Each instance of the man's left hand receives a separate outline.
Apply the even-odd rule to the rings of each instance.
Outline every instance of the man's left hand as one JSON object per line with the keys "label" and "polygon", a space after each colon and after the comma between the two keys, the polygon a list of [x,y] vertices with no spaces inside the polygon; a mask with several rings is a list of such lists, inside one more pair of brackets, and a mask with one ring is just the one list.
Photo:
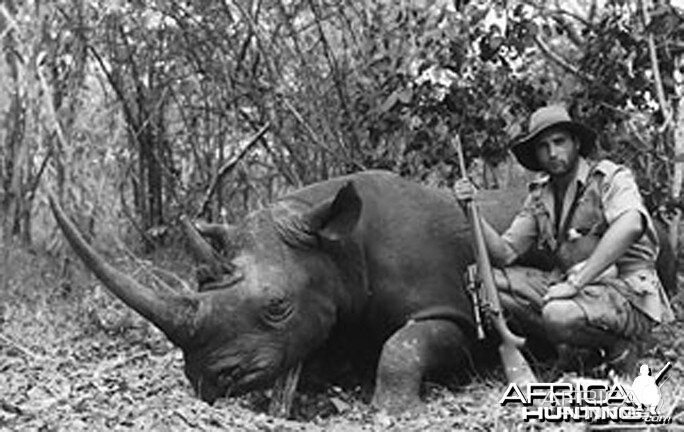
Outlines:
{"label": "man's left hand", "polygon": [[579,292],[576,286],[566,281],[562,281],[551,286],[546,294],[543,299],[545,303],[546,303],[554,299],[559,299],[570,298],[574,296]]}

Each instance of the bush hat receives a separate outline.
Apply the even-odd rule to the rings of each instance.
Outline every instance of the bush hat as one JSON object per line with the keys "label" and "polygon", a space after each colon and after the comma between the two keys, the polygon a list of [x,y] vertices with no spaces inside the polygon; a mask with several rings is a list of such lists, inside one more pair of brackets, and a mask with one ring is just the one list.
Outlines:
{"label": "bush hat", "polygon": [[561,105],[551,105],[536,110],[530,117],[527,133],[515,139],[511,149],[521,165],[532,171],[541,171],[542,167],[540,166],[536,156],[536,141],[540,134],[552,128],[556,128],[565,130],[571,133],[579,139],[580,143],[579,154],[586,157],[594,151],[596,146],[596,132],[592,129],[572,120],[566,109]]}

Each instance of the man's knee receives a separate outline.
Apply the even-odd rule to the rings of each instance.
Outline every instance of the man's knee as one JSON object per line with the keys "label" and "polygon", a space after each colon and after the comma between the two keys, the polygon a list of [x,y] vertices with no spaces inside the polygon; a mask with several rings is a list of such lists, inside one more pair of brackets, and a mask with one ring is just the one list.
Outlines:
{"label": "man's knee", "polygon": [[572,342],[576,337],[578,332],[587,326],[587,322],[584,312],[577,303],[571,300],[563,299],[551,301],[545,305],[542,310],[542,316],[545,327],[549,337],[558,343],[563,342]]}

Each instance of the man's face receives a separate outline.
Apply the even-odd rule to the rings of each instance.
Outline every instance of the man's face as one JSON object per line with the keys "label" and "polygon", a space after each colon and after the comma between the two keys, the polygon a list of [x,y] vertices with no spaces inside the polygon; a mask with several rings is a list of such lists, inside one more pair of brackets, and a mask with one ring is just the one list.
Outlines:
{"label": "man's face", "polygon": [[542,133],[537,140],[536,147],[536,156],[543,170],[553,176],[562,176],[570,172],[575,166],[578,160],[579,144],[578,140],[574,138],[572,134],[562,129],[552,129]]}

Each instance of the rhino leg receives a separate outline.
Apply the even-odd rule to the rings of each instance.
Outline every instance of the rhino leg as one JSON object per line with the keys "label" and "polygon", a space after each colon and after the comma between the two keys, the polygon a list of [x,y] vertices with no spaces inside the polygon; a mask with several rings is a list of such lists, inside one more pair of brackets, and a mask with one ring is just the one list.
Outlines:
{"label": "rhino leg", "polygon": [[447,371],[457,372],[465,366],[469,350],[469,342],[465,335],[453,321],[436,319],[421,321],[410,321],[387,340],[383,347],[377,370],[375,391],[373,398],[373,406],[392,414],[396,414],[409,410],[415,410],[421,408],[420,393],[421,384],[425,376],[438,372]]}

